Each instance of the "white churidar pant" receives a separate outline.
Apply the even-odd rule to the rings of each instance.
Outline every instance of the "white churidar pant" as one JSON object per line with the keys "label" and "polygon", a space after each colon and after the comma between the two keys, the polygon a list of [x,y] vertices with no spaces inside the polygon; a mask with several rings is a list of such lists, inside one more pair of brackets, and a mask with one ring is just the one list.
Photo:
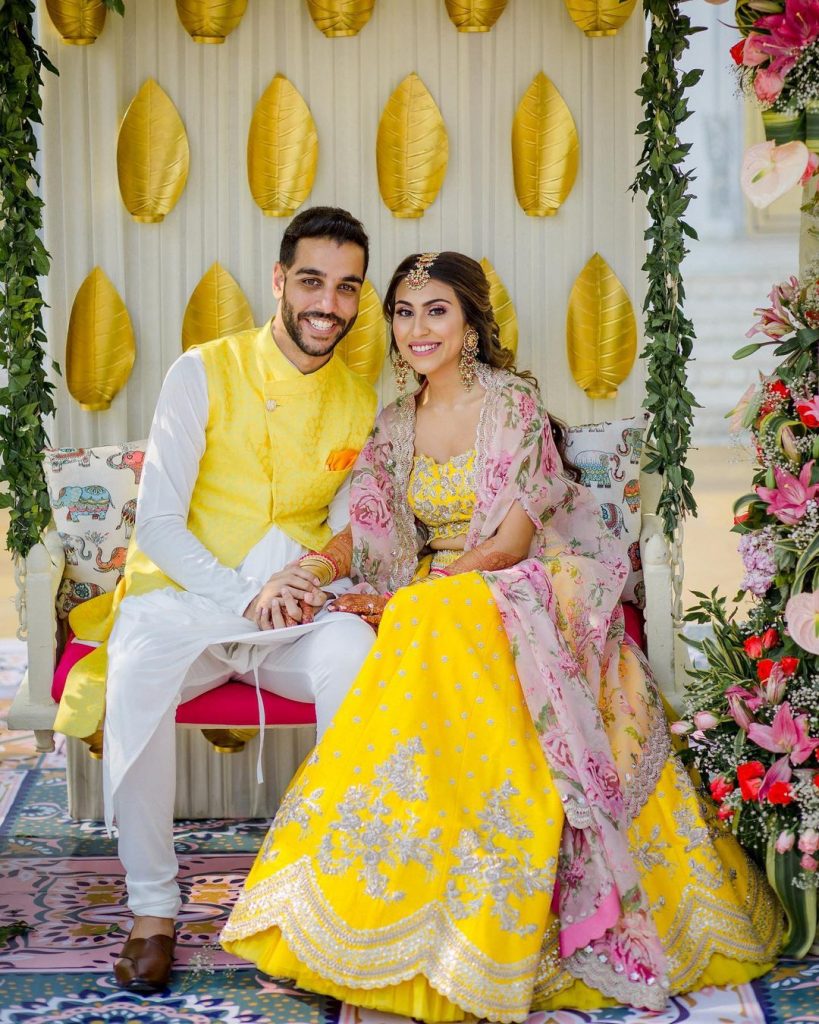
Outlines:
{"label": "white churidar pant", "polygon": [[[235,677],[297,701],[315,702],[318,734],[322,733],[342,701],[374,642],[375,632],[357,616],[321,611],[314,626],[285,630],[259,634],[253,622],[225,610],[206,597],[166,588],[123,600],[109,642],[103,770],[106,824],[119,823],[119,856],[125,868],[129,907],[134,914],[176,918],[181,901],[176,880],[178,867],[173,846],[173,819],[175,764],[175,714],[177,705]],[[304,549],[273,526],[242,563],[244,575],[264,580],[300,555]],[[250,642],[229,642],[240,635]]]}

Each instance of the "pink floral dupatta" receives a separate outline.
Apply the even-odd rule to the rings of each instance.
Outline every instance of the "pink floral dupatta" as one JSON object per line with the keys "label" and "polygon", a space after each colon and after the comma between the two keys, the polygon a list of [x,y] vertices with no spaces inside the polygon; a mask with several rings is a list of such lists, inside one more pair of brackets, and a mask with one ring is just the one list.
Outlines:
{"label": "pink floral dupatta", "polygon": [[[658,1010],[666,1004],[668,984],[664,957],[627,840],[628,825],[654,787],[670,750],[660,702],[652,686],[651,725],[627,771],[614,752],[597,704],[603,673],[617,673],[624,625],[618,601],[627,572],[624,548],[603,524],[597,503],[586,488],[569,482],[560,474],[560,462],[537,388],[513,374],[479,365],[479,381],[486,390],[476,443],[476,505],[465,545],[469,550],[494,534],[516,500],[537,528],[528,558],[511,569],[483,574],[500,610],[516,661],[520,683],[566,813],[553,907],[560,917],[560,954],[569,973],[622,1002]],[[353,574],[377,593],[410,584],[425,537],[408,506],[407,493],[414,452],[415,399],[409,395],[383,410],[358,460],[352,482]]]}

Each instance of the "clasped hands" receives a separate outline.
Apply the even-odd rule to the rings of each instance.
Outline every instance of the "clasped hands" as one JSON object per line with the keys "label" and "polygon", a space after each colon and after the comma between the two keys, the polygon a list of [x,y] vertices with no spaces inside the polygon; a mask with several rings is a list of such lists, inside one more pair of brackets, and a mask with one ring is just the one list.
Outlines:
{"label": "clasped hands", "polygon": [[255,622],[259,630],[268,630],[312,622],[315,614],[331,596],[319,589],[316,577],[307,569],[303,568],[297,563],[292,563],[272,575],[244,611],[244,617]]}
{"label": "clasped hands", "polygon": [[390,595],[349,594],[336,597],[319,589],[317,578],[307,569],[303,568],[297,563],[292,563],[271,576],[245,610],[244,617],[255,622],[259,630],[268,630],[312,622],[315,614],[331,597],[333,602],[329,610],[356,614],[376,628]]}

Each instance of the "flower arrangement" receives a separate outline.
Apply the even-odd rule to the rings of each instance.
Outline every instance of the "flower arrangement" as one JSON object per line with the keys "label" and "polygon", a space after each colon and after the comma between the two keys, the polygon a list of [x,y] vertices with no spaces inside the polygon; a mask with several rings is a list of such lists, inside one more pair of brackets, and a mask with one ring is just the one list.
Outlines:
{"label": "flower arrangement", "polygon": [[691,670],[686,700],[686,719],[673,724],[671,731],[692,741],[684,754],[695,764],[723,822],[766,871],[787,912],[790,925],[786,947],[788,955],[803,956],[814,942],[819,881],[819,472],[819,382],[816,357],[819,338],[819,262],[799,281],[793,278],[771,290],[769,307],[755,310],[759,318],[748,334],[755,340],[735,353],[738,359],[770,344],[782,359],[775,372],[747,390],[733,414],[733,426],[749,428],[757,459],[752,491],[736,502],[734,523],[745,572],[737,600],[749,595],[751,604],[745,620],[716,593],[695,593],[700,602],[685,615],[688,621],[712,624],[713,637],[693,642],[707,660],[706,666]]}
{"label": "flower arrangement", "polygon": [[[804,116],[799,124],[798,115],[819,106],[819,4],[814,0],[739,0],[737,7],[738,26],[744,37],[731,50],[744,92],[754,95],[764,110],[797,115],[797,120],[790,121],[786,130],[773,138],[783,142],[805,137]],[[810,134],[813,150],[819,153],[819,138]]]}
{"label": "flower arrangement", "polygon": [[736,0],[736,23],[743,36],[731,49],[742,91],[760,103],[767,142],[749,148],[743,161],[742,188],[749,200],[757,207],[765,207],[797,184],[805,185],[819,168],[819,2],[815,0]]}

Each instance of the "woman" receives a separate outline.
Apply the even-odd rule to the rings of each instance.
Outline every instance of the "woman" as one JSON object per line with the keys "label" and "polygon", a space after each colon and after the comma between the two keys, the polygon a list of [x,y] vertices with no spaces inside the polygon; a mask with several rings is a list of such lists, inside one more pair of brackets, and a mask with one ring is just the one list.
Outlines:
{"label": "woman", "polygon": [[[626,573],[624,553],[603,524],[591,493],[566,477],[537,388],[501,348],[482,269],[465,255],[443,253],[409,257],[398,267],[384,299],[399,380],[411,369],[424,383],[418,392],[384,409],[356,467],[351,493],[352,563],[363,592],[338,599],[335,606],[381,620],[377,643],[327,734],[306,763],[285,799],[221,938],[225,947],[270,973],[356,1004],[430,1021],[458,1020],[468,1013],[498,1021],[523,1020],[530,1009],[591,1008],[619,1002],[660,1010],[671,993],[707,984],[741,983],[767,970],[778,949],[782,921],[772,894],[729,835],[716,825],[672,751],[660,700],[640,652],[625,638],[619,596]],[[336,572],[335,556],[345,548],[339,539],[325,560]]]}

